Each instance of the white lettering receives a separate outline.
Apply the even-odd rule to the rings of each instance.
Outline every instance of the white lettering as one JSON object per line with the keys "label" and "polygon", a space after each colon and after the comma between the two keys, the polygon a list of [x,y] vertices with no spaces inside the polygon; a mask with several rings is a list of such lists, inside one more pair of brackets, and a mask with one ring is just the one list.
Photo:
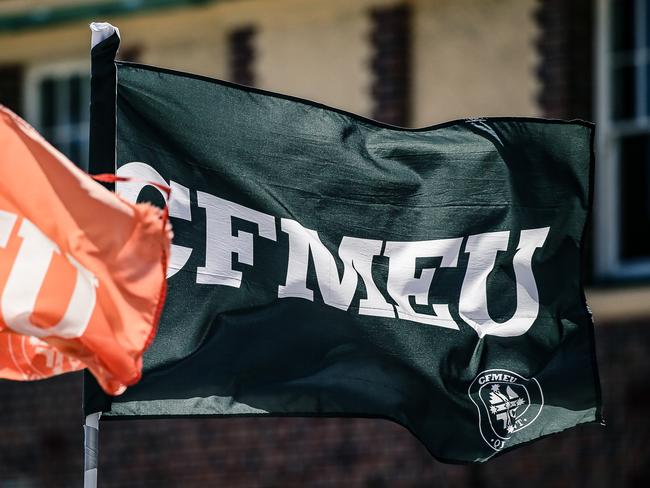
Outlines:
{"label": "white lettering", "polygon": [[313,301],[313,291],[307,287],[307,274],[310,251],[312,256],[320,292],[326,304],[344,310],[348,310],[355,294],[360,275],[365,285],[367,295],[365,299],[360,300],[359,313],[363,315],[390,317],[395,317],[393,308],[384,298],[372,278],[372,259],[381,253],[382,241],[357,238],[344,236],[339,247],[339,256],[344,266],[342,279],[340,279],[335,259],[318,237],[317,232],[306,228],[297,222],[289,219],[281,219],[282,230],[289,235],[289,254],[286,283],[278,287],[278,298],[298,297]]}
{"label": "white lettering", "polygon": [[236,253],[238,262],[253,266],[253,234],[239,230],[237,235],[233,235],[232,218],[234,217],[257,224],[259,236],[274,241],[276,240],[275,218],[271,216],[220,198],[204,192],[197,191],[198,205],[206,210],[206,256],[205,266],[197,268],[196,282],[203,284],[213,284],[224,285],[239,288],[242,280],[242,273],[232,269],[232,253]]}
{"label": "white lettering", "polygon": [[[97,279],[70,255],[66,254],[66,259],[76,270],[76,279],[72,296],[62,319],[52,327],[44,328],[34,325],[31,320],[37,298],[49,268],[54,253],[60,254],[58,246],[46,236],[27,219],[23,219],[18,235],[23,239],[2,294],[2,316],[7,326],[16,332],[37,337],[54,336],[65,338],[81,337],[87,327],[95,307]],[[7,225],[0,225],[0,241],[6,245],[6,233]],[[6,222],[6,217],[0,220]]]}
{"label": "white lettering", "polygon": [[[171,187],[171,192],[168,207],[170,217],[191,221],[190,197],[188,188],[173,181],[168,184],[164,178],[154,169],[145,163],[137,162],[130,162],[118,168],[117,175],[121,177],[134,178],[129,181],[116,181],[116,193],[129,202],[135,204],[143,187],[150,186],[159,191],[161,195],[165,197],[161,189],[147,183],[150,182]],[[171,243],[170,254],[166,277],[168,278],[172,276],[185,266],[192,252],[191,248]]]}
{"label": "white lettering", "polygon": [[[538,289],[532,269],[532,259],[536,249],[543,246],[549,232],[549,227],[523,230],[513,259],[516,295],[516,308],[512,317],[502,322],[494,321],[488,312],[487,279],[494,270],[498,252],[508,250],[509,231],[491,232],[456,238],[410,242],[386,241],[383,254],[388,258],[388,277],[385,289],[397,305],[389,304],[373,279],[373,259],[381,254],[383,241],[343,236],[336,256],[323,244],[316,230],[307,229],[294,220],[283,218],[280,223],[282,231],[288,235],[289,244],[286,281],[277,288],[279,298],[294,297],[314,301],[314,290],[308,287],[307,280],[310,258],[314,267],[318,288],[325,304],[343,310],[349,310],[354,299],[360,276],[365,287],[366,296],[360,299],[358,313],[367,316],[390,317],[458,330],[458,325],[451,315],[448,303],[430,303],[431,284],[438,267],[456,267],[462,242],[466,241],[465,252],[469,254],[468,265],[461,288],[458,306],[460,318],[475,330],[480,337],[490,335],[509,337],[525,334],[535,321],[539,313]],[[206,210],[206,244],[205,265],[196,268],[196,282],[201,284],[222,285],[240,288],[243,273],[233,269],[233,253],[240,264],[253,265],[255,235],[276,242],[275,217],[197,190],[198,205]],[[165,185],[166,181],[156,170],[142,162],[131,162],[119,168],[118,176],[136,177],[137,181],[117,182],[118,192],[127,200],[135,202],[148,181]],[[190,189],[170,180],[171,196],[169,204],[169,216],[191,221]],[[193,249],[172,244],[168,278],[186,265]],[[15,222],[0,212],[0,244],[5,242]],[[255,234],[241,230],[233,231],[233,219],[242,219],[258,226]],[[416,278],[417,260],[424,258],[441,258],[437,267],[424,267]],[[413,303],[429,308],[423,311],[415,311]],[[341,276],[338,263],[343,264]]]}
{"label": "white lettering", "polygon": [[390,257],[387,287],[390,295],[397,303],[398,316],[403,319],[431,325],[454,329],[459,328],[451,316],[447,304],[437,304],[431,305],[434,315],[419,313],[414,310],[409,301],[409,297],[413,296],[417,305],[429,305],[429,291],[435,271],[432,267],[423,269],[419,278],[415,278],[416,258],[431,257],[442,257],[440,267],[455,267],[462,242],[462,238],[449,239],[409,242],[387,242],[384,254]]}
{"label": "white lettering", "polygon": [[539,310],[538,290],[532,270],[532,258],[535,250],[543,245],[549,232],[549,227],[534,229],[522,230],[516,253],[513,259],[516,283],[517,305],[514,315],[504,322],[496,323],[489,315],[487,303],[487,280],[495,265],[497,252],[508,250],[509,231],[493,232],[469,236],[464,251],[470,253],[467,271],[461,290],[459,305],[459,316],[476,331],[480,337],[491,335],[502,337],[509,337],[521,335],[527,332],[537,317]]}

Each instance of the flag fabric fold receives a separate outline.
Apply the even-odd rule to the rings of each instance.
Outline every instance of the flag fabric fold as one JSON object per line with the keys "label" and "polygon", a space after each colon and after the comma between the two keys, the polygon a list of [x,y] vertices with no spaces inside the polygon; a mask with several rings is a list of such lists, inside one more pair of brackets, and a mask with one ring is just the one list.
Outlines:
{"label": "flag fabric fold", "polygon": [[[517,118],[470,119],[414,130],[393,127],[311,102],[180,72],[113,60],[120,39],[114,35],[93,47],[93,125],[99,161],[114,163],[118,174],[171,186],[169,213],[175,232],[168,271],[168,298],[156,338],[144,356],[143,380],[120,397],[106,397],[88,376],[84,393],[85,413],[103,411],[102,420],[149,417],[267,415],[382,417],[395,421],[412,431],[438,459],[456,462],[483,461],[525,442],[587,422],[601,422],[599,382],[594,352],[592,319],[585,302],[581,277],[582,239],[592,200],[593,126],[589,123]],[[129,201],[146,200],[161,202],[157,188],[134,181],[117,183],[116,191]]]}
{"label": "flag fabric fold", "polygon": [[29,125],[5,107],[0,106],[0,270],[0,377],[17,380],[39,379],[88,367],[106,393],[117,394],[140,379],[143,352],[154,336],[166,289],[165,272],[171,234],[164,212],[148,204],[135,205],[122,200],[93,180],[49,144]]}

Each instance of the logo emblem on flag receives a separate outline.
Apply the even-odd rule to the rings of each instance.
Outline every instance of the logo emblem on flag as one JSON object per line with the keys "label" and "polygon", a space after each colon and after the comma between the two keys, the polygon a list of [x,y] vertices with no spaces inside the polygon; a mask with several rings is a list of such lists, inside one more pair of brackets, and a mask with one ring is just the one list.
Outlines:
{"label": "logo emblem on flag", "polygon": [[489,446],[498,451],[504,448],[508,440],[517,432],[525,428],[535,421],[543,407],[544,399],[540,384],[536,379],[527,379],[516,373],[501,369],[491,369],[480,373],[471,384],[468,391],[468,395],[478,410],[479,418],[479,428],[482,438]]}

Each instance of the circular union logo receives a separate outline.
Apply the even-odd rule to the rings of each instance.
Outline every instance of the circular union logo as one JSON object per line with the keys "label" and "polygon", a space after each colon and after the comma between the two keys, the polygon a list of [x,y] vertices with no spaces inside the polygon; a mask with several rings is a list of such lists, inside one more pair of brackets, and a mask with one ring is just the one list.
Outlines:
{"label": "circular union logo", "polygon": [[544,399],[540,383],[534,378],[528,379],[514,372],[502,369],[490,369],[480,373],[469,386],[468,394],[478,411],[480,433],[484,441],[493,449],[497,451],[503,449],[509,439],[517,432],[525,428],[535,421],[542,409],[544,403]]}

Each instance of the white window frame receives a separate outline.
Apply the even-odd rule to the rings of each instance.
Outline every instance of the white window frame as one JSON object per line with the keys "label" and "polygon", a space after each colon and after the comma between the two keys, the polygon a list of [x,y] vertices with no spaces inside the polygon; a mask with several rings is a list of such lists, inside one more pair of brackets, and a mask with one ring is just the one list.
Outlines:
{"label": "white window frame", "polygon": [[[612,20],[610,15],[612,2],[617,0],[597,0],[597,8],[595,37],[596,80],[595,101],[597,122],[596,127],[596,155],[594,227],[595,273],[596,277],[602,279],[629,279],[650,277],[650,257],[625,260],[620,259],[620,244],[622,225],[619,218],[621,182],[619,176],[620,158],[618,140],[621,136],[645,133],[650,134],[650,117],[637,118],[633,121],[615,122],[611,117],[612,97],[611,68],[612,64],[611,45]],[[648,84],[650,80],[637,80],[637,104],[646,103],[644,86]],[[636,50],[634,62],[637,64],[645,62],[644,57],[650,54]],[[646,12],[639,12],[636,16],[635,29],[642,29],[641,21]],[[646,77],[645,70],[638,70],[636,76]]]}
{"label": "white window frame", "polygon": [[[72,59],[48,63],[39,63],[28,67],[25,74],[23,97],[23,105],[27,121],[38,130],[42,130],[42,125],[40,109],[41,105],[41,98],[40,85],[43,80],[49,78],[63,78],[77,74],[90,76],[90,61],[87,59]],[[67,107],[61,113],[66,114],[69,100],[65,95],[61,99],[57,99],[55,103],[55,110],[59,111],[59,107]],[[71,125],[66,125],[65,120],[58,130],[64,133],[71,131]],[[81,123],[81,130],[88,134],[89,128],[89,123]],[[82,89],[87,90],[89,100],[90,87],[88,86]],[[78,164],[81,162],[74,162]]]}

